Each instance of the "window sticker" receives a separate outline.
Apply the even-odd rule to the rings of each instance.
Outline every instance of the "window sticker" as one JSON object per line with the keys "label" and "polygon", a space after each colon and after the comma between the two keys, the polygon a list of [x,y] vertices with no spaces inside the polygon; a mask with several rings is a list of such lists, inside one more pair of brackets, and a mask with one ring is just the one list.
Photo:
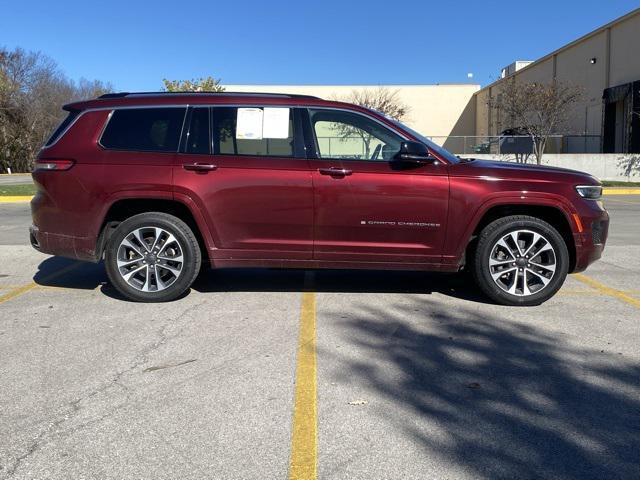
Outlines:
{"label": "window sticker", "polygon": [[289,128],[290,108],[278,108],[264,107],[263,121],[262,138],[285,139],[289,137]]}
{"label": "window sticker", "polygon": [[259,108],[238,108],[237,111],[236,134],[236,139],[262,139],[263,129],[263,110]]}

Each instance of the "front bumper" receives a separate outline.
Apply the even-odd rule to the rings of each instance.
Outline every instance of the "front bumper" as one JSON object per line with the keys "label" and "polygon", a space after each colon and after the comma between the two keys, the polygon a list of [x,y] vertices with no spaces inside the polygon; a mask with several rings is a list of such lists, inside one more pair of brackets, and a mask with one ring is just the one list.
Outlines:
{"label": "front bumper", "polygon": [[581,219],[583,226],[583,232],[574,234],[576,249],[576,261],[573,273],[584,271],[589,265],[601,257],[605,247],[608,235],[609,223],[609,216],[606,210],[600,210],[587,215],[581,215]]}

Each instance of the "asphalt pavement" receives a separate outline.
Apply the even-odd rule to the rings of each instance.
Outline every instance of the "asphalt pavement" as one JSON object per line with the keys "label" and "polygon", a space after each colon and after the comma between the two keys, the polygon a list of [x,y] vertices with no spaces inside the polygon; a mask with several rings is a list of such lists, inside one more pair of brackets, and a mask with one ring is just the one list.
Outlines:
{"label": "asphalt pavement", "polygon": [[612,221],[609,241],[603,258],[583,274],[570,276],[561,291],[543,306],[526,308],[491,305],[464,276],[409,272],[257,270],[223,270],[204,272],[186,297],[167,304],[136,304],[124,300],[108,285],[102,264],[86,264],[40,254],[28,245],[29,206],[25,202],[0,206],[0,479],[287,479],[294,438],[291,425],[299,402],[295,386],[301,380],[299,328],[305,321],[303,298],[312,294],[317,364],[317,403],[308,410],[317,416],[317,477],[324,479],[480,479],[510,478],[589,479],[640,479],[640,255],[640,196],[605,197]]}
{"label": "asphalt pavement", "polygon": [[21,174],[13,174],[9,175],[5,174],[0,175],[0,186],[4,185],[27,184],[33,183],[33,181],[30,173]]}

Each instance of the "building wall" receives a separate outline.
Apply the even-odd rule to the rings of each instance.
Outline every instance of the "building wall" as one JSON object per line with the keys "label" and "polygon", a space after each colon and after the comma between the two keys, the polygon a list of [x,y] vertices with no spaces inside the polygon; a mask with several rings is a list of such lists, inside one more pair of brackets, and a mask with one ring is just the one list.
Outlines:
{"label": "building wall", "polygon": [[489,89],[483,89],[477,93],[475,97],[476,101],[476,114],[475,135],[480,136],[487,136],[490,134],[489,129],[489,116],[490,110],[488,106],[490,91]]}
{"label": "building wall", "polygon": [[[566,168],[583,172],[590,174],[601,180],[612,181],[625,181],[637,182],[640,178],[637,174],[629,176],[625,174],[625,163],[630,162],[635,158],[633,154],[576,154],[569,153],[565,154],[545,154],[541,162],[546,165]],[[483,154],[471,154],[469,155],[460,155],[464,158],[473,158],[485,160],[504,161],[515,162],[514,155]],[[530,158],[528,164],[535,164],[535,159]]]}
{"label": "building wall", "polygon": [[611,53],[610,86],[613,86],[628,83],[640,79],[640,52],[638,51],[640,44],[640,13],[631,18],[627,18],[611,29],[611,38],[610,49]]}
{"label": "building wall", "polygon": [[[602,115],[602,94],[607,85],[607,32],[601,32],[567,50],[560,52],[556,57],[556,78],[560,81],[575,85],[581,85],[584,89],[581,101],[573,106],[566,129],[570,133],[601,135]],[[591,58],[597,59],[595,64],[590,63]]]}
{"label": "building wall", "polygon": [[[444,144],[448,136],[455,135],[473,135],[475,131],[476,117],[476,102],[473,95],[480,89],[480,85],[464,84],[444,84],[442,85],[384,85],[385,88],[398,91],[398,95],[401,101],[409,107],[408,113],[403,121],[409,126],[424,135],[431,137],[439,144]],[[293,85],[224,85],[228,91],[244,91],[301,94],[317,96],[326,99],[345,99],[353,90],[368,89],[375,89],[379,86],[347,86],[311,85],[307,86]]]}
{"label": "building wall", "polygon": [[[560,81],[582,86],[584,90],[583,98],[574,106],[570,114],[568,124],[562,133],[581,135],[601,135],[603,118],[602,98],[603,92],[606,88],[640,80],[640,55],[637,50],[640,43],[640,8],[625,16],[538,60],[507,78],[515,77],[516,81],[549,83],[555,78]],[[491,111],[487,103],[488,96],[496,94],[500,89],[500,84],[505,80],[500,80],[476,93],[476,135],[496,135],[509,126],[503,125],[496,111]],[[597,59],[595,64],[589,63],[592,58]]]}

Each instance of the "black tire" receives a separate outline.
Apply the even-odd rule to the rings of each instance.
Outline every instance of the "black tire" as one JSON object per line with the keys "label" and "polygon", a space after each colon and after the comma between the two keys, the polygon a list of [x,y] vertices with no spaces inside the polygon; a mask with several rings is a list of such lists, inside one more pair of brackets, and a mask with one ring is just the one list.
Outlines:
{"label": "black tire", "polygon": [[[133,216],[120,223],[109,239],[105,252],[105,264],[108,277],[111,283],[119,293],[131,300],[139,302],[164,302],[174,300],[184,293],[192,284],[199,272],[202,261],[202,257],[198,242],[194,234],[187,224],[178,218],[165,213],[155,212],[149,212]],[[134,231],[141,228],[148,229],[160,228],[174,237],[176,241],[172,248],[181,255],[183,261],[169,263],[160,259],[161,251],[153,260],[148,262],[145,255],[145,264],[153,264],[150,284],[155,283],[157,291],[143,291],[126,281],[118,265],[118,256],[121,244]],[[157,271],[163,276],[169,277],[168,286],[161,290],[158,281],[154,279]],[[181,269],[178,275],[173,274],[161,264]],[[150,268],[146,267],[145,273],[139,274],[144,277]],[[134,245],[145,253],[138,243]],[[164,235],[161,240],[168,239],[168,235]]]}
{"label": "black tire", "polygon": [[[554,227],[539,218],[522,215],[515,215],[498,219],[486,226],[480,234],[475,255],[473,269],[474,278],[478,286],[489,298],[502,305],[519,306],[528,306],[539,305],[553,296],[561,287],[567,276],[570,260],[567,246],[563,238]],[[507,248],[502,249],[497,243],[506,236],[517,231],[521,232],[517,238],[530,238],[532,243],[535,236],[527,232],[534,232],[542,236],[553,249],[536,256],[536,247],[532,248],[533,254],[526,257],[517,253],[514,259],[520,263],[511,263],[511,257],[504,255],[503,250],[509,252]],[[549,263],[555,260],[555,272],[548,269],[540,269],[527,262],[541,262],[545,255]],[[508,264],[490,267],[489,262],[496,255],[502,256],[499,262]],[[515,295],[504,289],[509,285],[518,287]],[[531,272],[532,269],[544,274],[545,280]],[[513,275],[521,275],[516,284],[511,282]],[[527,279],[533,281],[533,287],[523,286]],[[513,251],[521,252],[516,244],[509,255],[514,256]],[[544,243],[539,240],[537,250],[543,250]],[[512,246],[516,243],[508,240],[508,246]],[[492,268],[498,279],[492,277]],[[502,269],[507,273],[500,276]],[[544,281],[548,282],[545,286]]]}

